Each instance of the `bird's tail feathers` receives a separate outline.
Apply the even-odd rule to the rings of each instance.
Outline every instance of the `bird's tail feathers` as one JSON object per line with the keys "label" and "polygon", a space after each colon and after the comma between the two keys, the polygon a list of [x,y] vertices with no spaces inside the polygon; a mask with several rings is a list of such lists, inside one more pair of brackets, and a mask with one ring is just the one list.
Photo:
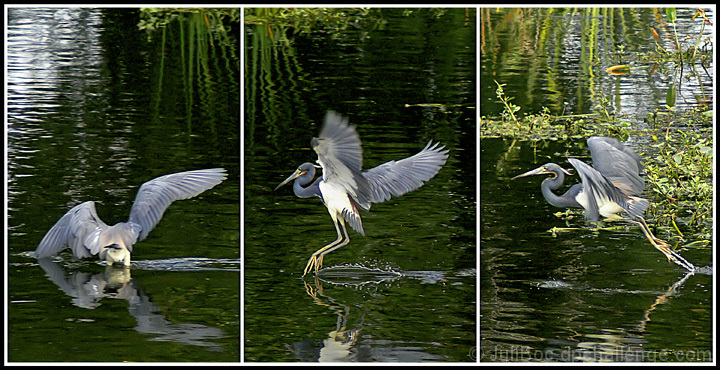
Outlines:
{"label": "bird's tail feathers", "polygon": [[341,215],[345,220],[351,227],[353,229],[361,235],[365,236],[365,232],[362,224],[362,220],[359,212],[354,202],[351,200],[352,205],[353,203],[353,209],[344,208],[341,213]]}
{"label": "bird's tail feathers", "polygon": [[630,199],[625,201],[626,205],[625,211],[626,210],[630,216],[635,218],[642,217],[649,205],[649,201],[647,199],[636,197],[630,197]]}

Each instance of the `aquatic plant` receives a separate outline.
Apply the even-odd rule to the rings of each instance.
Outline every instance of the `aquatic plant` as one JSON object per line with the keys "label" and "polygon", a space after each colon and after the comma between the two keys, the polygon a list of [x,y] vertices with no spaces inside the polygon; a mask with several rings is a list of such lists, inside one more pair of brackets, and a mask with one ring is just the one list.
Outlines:
{"label": "aquatic plant", "polygon": [[[231,24],[239,22],[239,8],[140,8],[140,20],[138,23],[138,28],[147,32],[150,41],[154,33],[159,30],[164,28],[173,21],[185,19],[197,21],[197,23],[207,29],[207,32],[212,35],[217,39],[224,41],[228,41],[227,36]],[[199,26],[196,28],[200,29],[203,28]]]}
{"label": "aquatic plant", "polygon": [[[685,61],[695,63],[696,58],[699,54],[707,54],[707,48],[712,42],[711,37],[704,34],[706,24],[713,25],[703,9],[698,8],[696,12],[691,18],[693,20],[698,20],[702,22],[702,26],[697,35],[689,35],[681,40],[678,35],[676,26],[677,18],[676,8],[670,7],[665,9],[666,21],[672,25],[673,34],[672,45],[675,51],[669,51],[660,45],[660,35],[652,26],[650,30],[654,38],[659,56],[665,61],[673,61],[682,66]],[[694,40],[694,42],[685,49],[683,45],[687,40]],[[705,39],[705,44],[703,48],[700,47],[700,42]],[[702,59],[708,61],[707,57]]]}
{"label": "aquatic plant", "polygon": [[711,128],[697,129],[675,130],[662,137],[655,137],[655,143],[651,146],[652,154],[646,156],[646,178],[652,199],[648,213],[654,216],[658,229],[662,230],[667,238],[678,243],[691,241],[708,243],[712,240],[713,181],[713,146]]}
{"label": "aquatic plant", "polygon": [[[287,8],[244,8],[244,24],[264,24],[270,26],[277,27],[279,31],[284,31],[289,29],[298,34],[306,34],[324,28],[340,31],[356,26],[360,22],[374,22],[377,26],[384,23],[380,12],[371,13],[371,9],[367,8],[323,8],[319,7],[305,8],[285,7]],[[333,35],[337,35],[341,32],[334,32]]]}
{"label": "aquatic plant", "polygon": [[[611,136],[624,140],[631,136],[652,138],[653,143],[647,147],[644,156],[648,197],[652,201],[646,215],[654,220],[657,235],[678,246],[695,247],[709,244],[712,240],[713,208],[713,170],[712,111],[705,105],[679,113],[674,113],[664,110],[657,110],[647,116],[645,129],[602,112],[580,115],[552,115],[546,107],[538,114],[531,114],[518,118],[514,113],[521,109],[509,102],[513,99],[507,95],[498,82],[497,97],[507,105],[501,117],[480,117],[481,137],[513,137],[519,140],[561,140],[572,139],[582,143],[585,138],[596,135]],[[559,212],[555,215],[567,221],[576,217],[574,209]]]}
{"label": "aquatic plant", "polygon": [[514,99],[514,97],[507,96],[504,92],[503,88],[506,84],[501,84],[497,81],[493,81],[497,84],[496,95],[498,100],[504,104],[505,108],[502,114],[503,119],[511,118],[519,127],[520,123],[515,115],[515,112],[519,111],[520,107],[513,104],[510,101]]}

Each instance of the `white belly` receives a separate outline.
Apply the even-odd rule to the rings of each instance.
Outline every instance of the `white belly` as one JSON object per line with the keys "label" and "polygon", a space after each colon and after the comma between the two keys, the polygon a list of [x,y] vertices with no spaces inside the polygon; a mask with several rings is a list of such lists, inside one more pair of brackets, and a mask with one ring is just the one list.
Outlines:
{"label": "white belly", "polygon": [[322,198],[331,216],[340,215],[343,210],[352,210],[353,208],[349,198],[344,187],[339,185],[322,181],[319,185],[320,190],[322,194]]}

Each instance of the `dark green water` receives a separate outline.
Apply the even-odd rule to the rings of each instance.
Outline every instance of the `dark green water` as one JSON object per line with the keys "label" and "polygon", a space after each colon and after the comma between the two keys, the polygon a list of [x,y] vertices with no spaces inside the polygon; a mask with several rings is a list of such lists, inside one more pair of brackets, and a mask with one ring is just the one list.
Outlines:
{"label": "dark green water", "polygon": [[[702,362],[713,361],[713,276],[702,274],[687,275],[650,245],[637,227],[619,226],[612,230],[597,230],[585,222],[580,211],[569,221],[554,214],[562,210],[547,204],[540,191],[541,177],[509,179],[551,161],[570,169],[567,158],[573,156],[589,162],[589,154],[582,138],[553,141],[528,134],[535,141],[483,137],[480,144],[480,232],[481,254],[480,275],[481,339],[480,362],[560,361]],[[659,44],[671,51],[676,30],[686,51],[701,33],[704,39],[714,31],[702,28],[703,22],[693,18],[696,8],[678,8],[676,25],[667,22],[664,8],[545,8],[523,9],[496,8],[480,9],[481,59],[480,116],[497,116],[506,108],[497,100],[495,80],[505,85],[504,92],[521,109],[517,115],[537,114],[545,107],[553,114],[609,114],[631,130],[653,129],[652,120],[645,119],[649,112],[666,112],[670,104],[678,112],[712,103],[712,62],[687,64],[681,68],[671,62],[657,62],[646,57],[657,47],[649,29],[654,27],[660,35]],[[698,266],[713,265],[712,247],[680,249],[680,254]],[[629,143],[640,155],[648,152],[653,142],[647,131],[632,132]],[[632,64],[631,74],[613,76],[604,70],[616,64]],[[567,179],[568,186],[579,181],[575,175]],[[670,93],[678,93],[674,105],[669,100]],[[582,135],[593,136],[590,125]],[[548,231],[554,228],[566,228],[554,234]]]}
{"label": "dark green water", "polygon": [[[676,24],[668,22],[664,8],[646,7],[622,7],[618,8],[484,8],[480,10],[480,72],[481,76],[480,97],[481,115],[493,116],[501,113],[505,107],[496,97],[497,82],[505,85],[505,95],[513,98],[512,103],[520,107],[519,115],[538,114],[545,107],[553,114],[583,114],[606,111],[610,114],[633,119],[641,119],[658,108],[662,112],[671,90],[676,98],[669,104],[679,110],[712,103],[713,86],[712,59],[713,45],[705,41],[713,35],[713,28],[708,25],[704,28],[700,17],[694,17],[697,7],[678,7]],[[650,55],[659,45],[671,53],[676,52],[675,40],[676,34],[684,51],[696,45],[709,56],[705,63],[687,63],[683,66]],[[610,66],[631,64],[630,74],[615,75],[605,72]],[[654,28],[660,37],[657,45],[649,29]],[[713,16],[712,9],[708,9],[708,16]]]}
{"label": "dark green water", "polygon": [[[481,270],[481,361],[680,361],[684,362],[711,361],[714,352],[712,344],[713,276],[701,274],[686,276],[684,270],[666,260],[664,256],[652,247],[637,227],[596,231],[587,225],[580,214],[567,222],[554,215],[559,209],[547,204],[540,191],[540,177],[509,180],[514,176],[547,162],[555,162],[568,167],[565,156],[588,157],[587,149],[573,141],[515,141],[508,139],[483,139],[481,143],[481,193],[480,202]],[[712,263],[712,249],[705,248],[679,251],[697,266],[706,266]],[[553,236],[548,230],[554,227],[573,229]],[[565,181],[571,185],[576,182],[576,175]],[[642,148],[642,141],[635,144]]]}
{"label": "dark green water", "polygon": [[[404,17],[401,9],[383,9],[384,25],[375,29],[368,20],[341,32],[319,32],[306,36],[294,36],[289,44],[269,42],[270,32],[261,26],[246,26],[245,186],[244,361],[473,361],[477,344],[475,196],[476,142],[474,12],[456,8],[439,17],[423,10]],[[273,191],[300,163],[318,159],[310,147],[311,138],[318,135],[327,108],[348,115],[363,141],[364,169],[417,153],[430,140],[442,142],[450,151],[450,158],[439,174],[417,191],[375,206],[362,216],[367,237],[350,231],[350,244],[326,256],[324,267],[359,266],[358,271],[322,275],[322,280],[300,279],[310,253],[335,240],[336,234],[327,210],[318,199],[298,199],[289,186]],[[380,268],[372,273],[364,269]]]}
{"label": "dark green water", "polygon": [[[138,28],[137,9],[9,8],[7,40],[7,360],[13,362],[237,362],[382,362],[568,361],[707,362],[713,360],[713,276],[703,274],[687,275],[648,244],[636,227],[595,230],[578,216],[565,222],[540,195],[540,177],[510,181],[513,176],[551,160],[566,166],[567,156],[588,157],[582,141],[522,141],[482,138],[478,154],[477,116],[502,113],[493,80],[506,84],[506,93],[525,115],[548,107],[553,114],[608,112],[643,127],[646,113],[665,110],[669,92],[677,91],[676,110],[712,103],[713,66],[697,64],[678,69],[671,63],[654,64],[643,58],[656,47],[648,27],[657,29],[662,47],[671,49],[676,28],[686,49],[703,25],[691,8],[679,9],[676,27],[665,21],[663,8],[507,9],[376,9],[335,28],[318,28],[308,36],[275,26],[231,25],[227,37],[205,39],[203,16],[172,23],[150,41]],[[429,140],[439,141],[451,151],[446,166],[422,188],[362,213],[366,236],[350,231],[350,244],[326,256],[320,278],[300,278],[310,254],[337,237],[328,213],[318,199],[296,199],[290,185],[272,190],[300,164],[317,158],[310,145],[328,108],[348,116],[363,140],[364,168],[416,154]],[[106,268],[93,259],[77,261],[65,252],[53,261],[37,261],[30,253],[57,219],[77,203],[95,199],[100,217],[109,224],[126,220],[139,184],[169,172],[224,166],[231,175],[222,184],[196,198],[174,203],[147,239],[135,246],[132,269]],[[700,267],[712,264],[711,247],[679,251]],[[631,75],[617,76],[603,73],[608,66],[633,63]],[[244,176],[243,221],[240,225],[240,176]],[[642,153],[649,139],[635,137],[632,145]],[[244,113],[244,141],[240,144],[240,108]],[[481,241],[478,269],[477,223]],[[552,227],[570,228],[552,235]]]}
{"label": "dark green water", "polygon": [[[113,361],[239,361],[239,69],[237,29],[230,36],[235,44],[193,49],[186,45],[203,45],[202,41],[182,38],[179,23],[169,24],[164,42],[158,36],[151,42],[137,28],[139,11],[130,9],[15,8],[8,12],[8,130],[8,361]],[[210,167],[225,167],[230,177],[217,187],[193,199],[172,204],[157,227],[133,251],[133,268],[126,274],[120,269],[107,269],[92,259],[79,262],[66,252],[54,263],[41,264],[27,252],[33,251],[47,230],[71,207],[86,200],[95,200],[100,218],[110,224],[126,220],[138,186],[152,178],[173,172]],[[189,19],[182,27],[191,27]]]}

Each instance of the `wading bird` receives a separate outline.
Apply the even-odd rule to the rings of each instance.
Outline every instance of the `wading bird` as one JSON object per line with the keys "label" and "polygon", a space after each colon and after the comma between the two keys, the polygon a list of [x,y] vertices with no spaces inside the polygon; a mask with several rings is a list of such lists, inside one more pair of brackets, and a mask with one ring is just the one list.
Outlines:
{"label": "wading bird", "polygon": [[[321,199],[328,210],[337,232],[336,240],[313,253],[304,270],[303,276],[314,269],[316,275],[321,266],[325,255],[347,244],[350,240],[345,224],[346,222],[361,235],[365,235],[359,210],[369,211],[373,203],[381,203],[393,197],[398,197],[420,187],[435,175],[445,163],[448,157],[448,150],[436,143],[429,142],[422,151],[410,157],[395,161],[390,161],[366,171],[362,171],[362,153],[361,142],[354,126],[349,124],[348,120],[330,110],[326,115],[320,136],[312,139],[311,144],[318,157],[319,166],[312,163],[304,163],[298,167],[296,171],[275,188],[275,190],[295,179],[293,187],[295,195],[301,198],[317,197]],[[317,169],[322,169],[322,176],[313,182]]]}
{"label": "wading bird", "polygon": [[99,258],[109,264],[120,263],[129,267],[132,248],[135,243],[146,238],[148,234],[159,222],[168,206],[174,201],[192,198],[207,190],[212,188],[227,178],[225,168],[216,168],[175,173],[156,178],[141,185],[131,209],[128,222],[121,222],[111,226],[106,225],[98,216],[93,201],[84,202],[70,209],[46,234],[35,251],[36,257],[43,258],[52,256],[69,246],[76,258],[90,257],[99,254]]}
{"label": "wading bird", "polygon": [[[615,138],[603,137],[592,137],[587,140],[594,168],[575,158],[567,159],[580,175],[581,183],[574,185],[560,197],[552,192],[563,185],[566,175],[572,174],[555,163],[548,163],[538,168],[516,176],[513,179],[534,175],[551,175],[541,182],[542,194],[549,203],[557,207],[570,208],[584,208],[586,220],[595,222],[600,220],[600,216],[609,219],[624,220],[639,226],[652,245],[660,251],[671,261],[690,271],[696,269],[693,265],[671,249],[669,244],[657,238],[653,235],[642,215],[649,206],[648,200],[641,197],[645,189],[645,183],[641,173],[643,168],[640,157],[629,148]],[[620,216],[621,212],[627,213],[627,217]]]}

